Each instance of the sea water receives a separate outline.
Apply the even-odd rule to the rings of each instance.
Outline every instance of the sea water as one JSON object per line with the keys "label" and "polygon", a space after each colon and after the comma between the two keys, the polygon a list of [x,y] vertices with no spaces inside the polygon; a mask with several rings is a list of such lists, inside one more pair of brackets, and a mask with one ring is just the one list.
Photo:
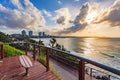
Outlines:
{"label": "sea water", "polygon": [[[78,54],[89,59],[93,60],[106,65],[119,69],[120,69],[120,38],[56,38],[58,44],[59,43],[61,45],[63,45],[67,50],[76,54]],[[50,38],[41,38],[37,39],[34,39],[38,41],[39,40],[41,40],[45,42],[43,43],[47,46],[49,45],[50,41],[49,42]]]}

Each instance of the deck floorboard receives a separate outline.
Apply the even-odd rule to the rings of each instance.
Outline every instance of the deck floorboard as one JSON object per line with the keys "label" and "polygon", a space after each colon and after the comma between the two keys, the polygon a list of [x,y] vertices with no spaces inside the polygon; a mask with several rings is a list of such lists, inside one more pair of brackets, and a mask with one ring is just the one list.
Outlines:
{"label": "deck floorboard", "polygon": [[[30,76],[24,76],[25,70],[24,66],[23,68],[19,61],[19,56],[15,56],[15,57],[4,58],[3,61],[3,63],[0,63],[0,80],[61,80],[59,79],[51,72],[50,71],[46,72],[46,67],[45,67],[40,63],[37,61],[35,61],[31,58],[30,58],[33,64],[34,65],[30,68],[29,75]],[[94,78],[89,76],[90,75],[86,75],[85,78],[85,80],[98,80]]]}
{"label": "deck floorboard", "polygon": [[25,69],[22,67],[19,61],[19,56],[15,56],[17,57],[13,57],[5,58],[3,59],[3,63],[0,64],[0,80],[60,80],[51,72],[50,71],[46,72],[46,68],[40,63],[38,61],[34,61],[31,57],[32,64],[33,62],[33,67],[31,67],[29,72],[29,76],[24,76]]}

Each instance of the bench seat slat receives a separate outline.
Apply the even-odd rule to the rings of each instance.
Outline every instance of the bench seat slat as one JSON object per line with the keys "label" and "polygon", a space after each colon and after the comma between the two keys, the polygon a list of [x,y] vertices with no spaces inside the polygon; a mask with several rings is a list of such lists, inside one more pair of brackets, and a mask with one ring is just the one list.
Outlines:
{"label": "bench seat slat", "polygon": [[21,65],[26,68],[28,68],[32,67],[32,63],[28,57],[24,55],[22,55],[22,57],[21,55],[19,59],[21,64]]}

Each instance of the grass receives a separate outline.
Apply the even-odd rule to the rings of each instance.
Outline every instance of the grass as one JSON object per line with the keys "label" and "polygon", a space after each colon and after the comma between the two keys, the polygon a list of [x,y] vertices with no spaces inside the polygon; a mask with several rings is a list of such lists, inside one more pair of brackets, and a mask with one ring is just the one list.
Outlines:
{"label": "grass", "polygon": [[4,45],[4,50],[5,54],[4,52],[5,57],[15,56],[20,55],[26,54],[25,53],[25,52],[15,48],[16,47],[13,47],[9,45]]}

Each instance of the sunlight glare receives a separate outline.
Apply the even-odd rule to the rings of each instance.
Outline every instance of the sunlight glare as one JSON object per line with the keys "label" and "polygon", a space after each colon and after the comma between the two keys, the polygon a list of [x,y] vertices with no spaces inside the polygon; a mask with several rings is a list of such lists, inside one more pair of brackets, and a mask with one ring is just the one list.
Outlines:
{"label": "sunlight glare", "polygon": [[86,18],[86,22],[89,23],[91,23],[94,19],[96,17],[97,13],[95,11],[90,13],[89,13]]}

